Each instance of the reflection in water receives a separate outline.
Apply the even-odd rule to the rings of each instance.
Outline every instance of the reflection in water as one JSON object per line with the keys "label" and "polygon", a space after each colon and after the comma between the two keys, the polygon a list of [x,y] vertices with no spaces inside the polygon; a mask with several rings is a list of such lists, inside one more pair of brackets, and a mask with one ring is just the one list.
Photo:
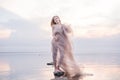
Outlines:
{"label": "reflection in water", "polygon": [[0,80],[9,80],[10,70],[11,69],[9,64],[7,62],[3,61],[0,60]]}
{"label": "reflection in water", "polygon": [[[0,59],[3,59],[1,60],[0,61],[0,80],[49,80],[54,78],[53,74],[53,70],[54,71],[52,66],[47,66],[46,64],[47,62],[51,62],[47,55],[43,56],[42,54],[41,56],[37,55],[20,55],[22,56],[18,55],[13,55],[11,56],[0,56]],[[85,67],[81,69],[83,69],[83,73],[90,74],[93,74],[93,76],[89,76],[89,75],[87,77],[87,75],[83,77],[83,80],[120,80],[119,75],[120,77],[120,65],[110,65],[94,64],[89,64],[91,63],[90,61],[88,65],[88,63],[84,63],[83,66]],[[81,68],[81,65],[80,66]]]}
{"label": "reflection in water", "polygon": [[48,77],[48,79],[52,78],[53,76],[53,68],[49,68],[41,73],[43,74],[43,75],[47,77]]}
{"label": "reflection in water", "polygon": [[95,65],[91,64],[93,65],[84,65],[86,66],[84,70],[85,73],[91,73],[94,75],[92,76],[88,76],[84,77],[84,80],[119,80],[120,78],[119,79],[120,73],[120,66],[114,65],[103,65],[93,64]]}
{"label": "reflection in water", "polygon": [[10,71],[10,67],[8,63],[6,62],[0,61],[0,72],[3,72]]}

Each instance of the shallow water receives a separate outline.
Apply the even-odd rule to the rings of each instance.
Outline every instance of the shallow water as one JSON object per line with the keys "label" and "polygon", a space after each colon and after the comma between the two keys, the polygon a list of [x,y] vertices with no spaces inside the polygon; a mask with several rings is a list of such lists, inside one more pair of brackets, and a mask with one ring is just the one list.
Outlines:
{"label": "shallow water", "polygon": [[[33,53],[11,53],[7,52],[9,53],[1,53],[0,56],[0,80],[49,80],[54,78],[53,73],[53,66],[49,66],[45,64],[52,61],[51,56],[51,54],[47,54]],[[108,56],[104,54],[99,55],[91,54],[92,55],[84,54],[76,54],[75,56],[78,63],[81,69],[84,74],[91,74],[93,75],[88,75],[83,77],[83,80],[120,80],[120,65],[118,61],[119,57],[118,55],[108,55]]]}

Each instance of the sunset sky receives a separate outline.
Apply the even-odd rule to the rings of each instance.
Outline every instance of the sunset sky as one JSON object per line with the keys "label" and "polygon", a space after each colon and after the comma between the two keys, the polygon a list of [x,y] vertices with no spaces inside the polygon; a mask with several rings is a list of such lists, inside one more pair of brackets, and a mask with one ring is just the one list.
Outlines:
{"label": "sunset sky", "polygon": [[10,42],[19,41],[26,43],[24,41],[26,40],[26,42],[29,40],[33,41],[37,40],[50,39],[51,37],[51,30],[50,23],[52,16],[56,15],[60,16],[62,22],[65,23],[70,24],[73,30],[74,34],[74,38],[81,39],[81,38],[90,39],[98,39],[117,36],[116,41],[119,41],[120,37],[120,0],[0,0],[0,40],[7,44],[6,42]]}

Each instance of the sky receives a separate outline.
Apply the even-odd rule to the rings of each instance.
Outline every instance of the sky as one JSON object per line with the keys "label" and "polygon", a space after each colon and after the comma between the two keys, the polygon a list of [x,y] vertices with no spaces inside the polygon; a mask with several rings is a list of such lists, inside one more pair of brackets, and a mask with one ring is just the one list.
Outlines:
{"label": "sky", "polygon": [[[104,44],[104,42],[107,46],[109,43],[112,47],[112,45],[118,46],[119,41],[120,37],[120,0],[0,0],[0,41],[1,47],[8,45],[18,44],[26,44],[28,45],[33,42],[32,46],[36,44],[33,43],[36,42],[36,43],[42,40],[47,40],[52,38],[51,33],[51,29],[50,25],[51,19],[54,15],[58,15],[63,23],[65,23],[70,24],[73,30],[74,38],[78,40],[82,40],[87,46],[87,43],[90,44],[90,40],[94,40],[91,42],[95,45],[100,41]],[[98,41],[96,43],[94,41]]]}

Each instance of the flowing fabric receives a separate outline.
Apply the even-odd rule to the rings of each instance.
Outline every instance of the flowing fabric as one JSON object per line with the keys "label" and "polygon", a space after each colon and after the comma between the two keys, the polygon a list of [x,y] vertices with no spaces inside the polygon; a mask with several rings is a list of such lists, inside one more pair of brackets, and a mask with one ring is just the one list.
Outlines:
{"label": "flowing fabric", "polygon": [[68,26],[61,24],[63,25],[56,25],[52,26],[53,39],[52,40],[52,49],[53,57],[53,61],[55,64],[53,65],[56,65],[60,67],[66,74],[69,79],[70,80],[79,80],[79,79],[75,77],[78,76],[79,78],[80,74],[80,70],[79,67],[76,63],[73,56],[71,43],[70,42],[68,34],[71,33],[72,33],[72,28],[71,30],[70,26]]}

